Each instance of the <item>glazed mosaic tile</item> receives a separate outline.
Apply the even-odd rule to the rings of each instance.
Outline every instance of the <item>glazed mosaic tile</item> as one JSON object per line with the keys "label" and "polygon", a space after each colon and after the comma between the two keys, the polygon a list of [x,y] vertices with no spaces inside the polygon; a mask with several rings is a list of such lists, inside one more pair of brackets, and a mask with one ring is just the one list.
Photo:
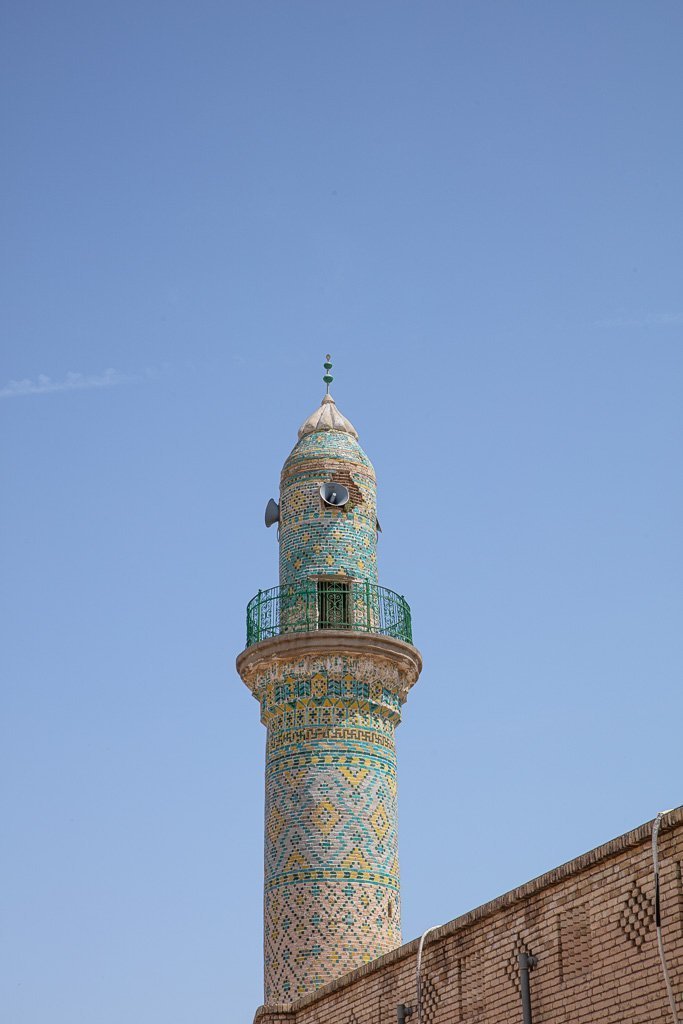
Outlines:
{"label": "glazed mosaic tile", "polygon": [[[281,481],[279,535],[280,559],[280,634],[271,640],[273,655],[261,661],[249,685],[260,703],[262,720],[268,731],[266,754],[264,949],[265,1002],[288,1002],[401,944],[395,732],[412,679],[407,679],[399,662],[378,655],[370,642],[376,616],[370,601],[357,610],[354,595],[319,623],[340,625],[340,614],[351,631],[363,611],[368,647],[355,655],[343,650],[313,654],[287,629],[288,622],[308,622],[295,602],[301,601],[301,585],[320,587],[330,578],[360,585],[377,584],[376,482],[373,467],[353,435],[329,428],[304,435],[284,464]],[[350,497],[344,508],[332,508],[322,501],[319,488],[330,480],[345,485]],[[318,592],[318,602],[332,600],[327,591]],[[344,583],[329,593],[344,597]],[[278,654],[277,641],[286,643],[286,654]]]}

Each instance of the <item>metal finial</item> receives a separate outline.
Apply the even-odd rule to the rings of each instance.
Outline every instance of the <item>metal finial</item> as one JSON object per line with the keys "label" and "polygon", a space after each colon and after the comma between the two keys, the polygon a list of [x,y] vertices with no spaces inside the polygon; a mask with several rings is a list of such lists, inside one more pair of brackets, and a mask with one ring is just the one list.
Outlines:
{"label": "metal finial", "polygon": [[331,357],[329,353],[326,356],[326,360],[323,365],[326,372],[323,377],[323,381],[326,385],[326,394],[329,394],[329,388],[334,378],[329,372],[332,368],[332,364],[330,361]]}

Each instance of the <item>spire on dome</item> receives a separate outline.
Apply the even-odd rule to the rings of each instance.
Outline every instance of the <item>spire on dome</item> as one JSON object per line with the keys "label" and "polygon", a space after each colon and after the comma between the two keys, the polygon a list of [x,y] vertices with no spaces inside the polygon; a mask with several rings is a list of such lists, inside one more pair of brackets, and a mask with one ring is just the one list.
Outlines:
{"label": "spire on dome", "polygon": [[349,434],[358,440],[358,433],[351,423],[337,408],[333,398],[328,391],[333,379],[330,373],[332,367],[331,358],[328,353],[324,365],[326,371],[322,381],[326,384],[326,392],[321,404],[304,422],[299,429],[298,434],[299,439],[309,434],[321,431],[337,431]]}
{"label": "spire on dome", "polygon": [[323,377],[323,381],[326,385],[326,395],[329,395],[329,387],[332,382],[334,378],[330,373],[333,364],[330,361],[332,355],[328,354],[326,356],[326,361],[323,365],[326,372]]}

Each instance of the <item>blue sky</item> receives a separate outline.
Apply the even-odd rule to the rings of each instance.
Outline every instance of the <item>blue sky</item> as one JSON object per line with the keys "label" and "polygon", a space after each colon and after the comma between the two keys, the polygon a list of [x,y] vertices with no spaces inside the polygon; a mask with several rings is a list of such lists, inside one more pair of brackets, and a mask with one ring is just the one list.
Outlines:
{"label": "blue sky", "polygon": [[254,702],[234,672],[249,597],[277,581],[276,539],[261,520],[300,422],[320,402],[323,354],[333,352],[337,404],[356,426],[379,477],[380,582],[407,595],[425,665],[398,734],[404,937],[409,939],[681,802],[681,372],[683,368],[681,65],[682,8],[677,2],[486,2],[15,3],[4,6],[2,33],[2,246],[3,669],[4,894],[0,997],[8,1024],[143,1021],[148,1024],[249,1020],[261,997],[261,883],[264,735]]}

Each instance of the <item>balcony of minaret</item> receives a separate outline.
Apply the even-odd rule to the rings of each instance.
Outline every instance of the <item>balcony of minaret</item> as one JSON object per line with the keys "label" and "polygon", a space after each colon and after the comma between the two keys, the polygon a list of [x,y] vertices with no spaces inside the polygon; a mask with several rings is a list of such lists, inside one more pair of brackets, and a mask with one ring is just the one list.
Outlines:
{"label": "balcony of minaret", "polygon": [[246,647],[280,636],[327,630],[337,630],[388,637],[413,644],[410,607],[404,597],[391,590],[368,581],[341,580],[338,576],[333,578],[316,578],[304,583],[281,586],[259,591],[248,603],[246,619]]}

